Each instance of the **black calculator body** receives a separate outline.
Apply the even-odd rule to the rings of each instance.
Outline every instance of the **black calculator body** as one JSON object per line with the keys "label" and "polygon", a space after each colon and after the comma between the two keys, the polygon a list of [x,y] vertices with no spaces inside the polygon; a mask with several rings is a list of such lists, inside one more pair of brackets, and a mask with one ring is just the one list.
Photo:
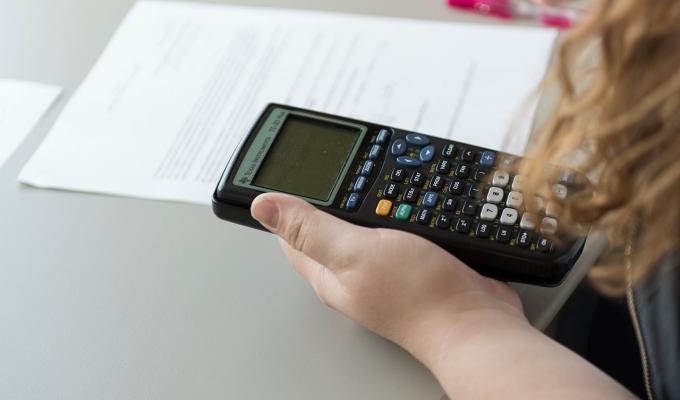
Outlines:
{"label": "black calculator body", "polygon": [[[543,205],[538,213],[525,212],[520,177],[509,171],[519,157],[475,146],[381,125],[278,104],[269,104],[233,154],[213,195],[213,211],[219,218],[258,229],[264,229],[250,214],[250,204],[262,192],[282,192],[298,196],[327,212],[350,222],[364,226],[400,229],[429,239],[484,275],[502,280],[549,286],[558,285],[578,259],[585,242],[585,234],[562,237],[557,214],[550,203]],[[553,187],[559,195],[566,195],[574,176],[572,171]]]}

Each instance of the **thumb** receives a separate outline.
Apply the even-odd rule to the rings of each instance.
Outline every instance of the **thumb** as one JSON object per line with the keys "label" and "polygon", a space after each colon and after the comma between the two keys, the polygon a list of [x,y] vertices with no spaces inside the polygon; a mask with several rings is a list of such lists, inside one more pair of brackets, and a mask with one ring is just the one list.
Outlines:
{"label": "thumb", "polygon": [[293,248],[332,270],[347,265],[352,265],[355,260],[366,246],[362,245],[371,230],[359,227],[323,212],[306,202],[294,196],[276,193],[266,193],[256,197],[251,206],[251,213],[253,217],[269,230],[279,236]]}

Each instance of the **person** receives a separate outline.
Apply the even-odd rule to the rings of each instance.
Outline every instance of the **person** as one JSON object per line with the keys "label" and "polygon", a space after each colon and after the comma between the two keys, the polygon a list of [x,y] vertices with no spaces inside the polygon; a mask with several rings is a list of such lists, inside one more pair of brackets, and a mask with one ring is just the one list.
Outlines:
{"label": "person", "polygon": [[[563,219],[575,224],[586,223],[608,235],[610,245],[605,257],[589,274],[596,287],[612,296],[627,294],[643,361],[646,395],[655,398],[680,398],[680,306],[679,230],[680,220],[680,3],[676,0],[598,0],[576,26],[566,33],[559,47],[558,60],[548,80],[558,83],[563,96],[529,150],[526,164],[521,166],[529,191],[559,203]],[[509,398],[594,399],[635,397],[630,391],[589,362],[532,327],[523,314],[519,296],[509,285],[482,276],[428,240],[402,231],[360,227],[335,218],[294,197],[272,193],[260,195],[252,204],[251,215],[280,238],[281,247],[294,268],[309,282],[323,303],[403,347],[431,370],[451,398]],[[560,200],[550,193],[547,169],[540,166],[547,164],[569,165],[591,176],[595,193]]]}

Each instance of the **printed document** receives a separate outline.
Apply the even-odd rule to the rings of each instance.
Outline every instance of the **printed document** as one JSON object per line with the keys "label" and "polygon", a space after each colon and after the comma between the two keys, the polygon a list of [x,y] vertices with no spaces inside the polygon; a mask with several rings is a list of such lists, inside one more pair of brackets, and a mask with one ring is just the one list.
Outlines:
{"label": "printed document", "polygon": [[60,93],[60,89],[56,87],[30,82],[0,79],[0,168],[4,164],[23,140],[31,131]]}
{"label": "printed document", "polygon": [[[247,132],[267,103],[276,102],[318,110],[484,146],[522,153],[536,104],[529,96],[541,80],[549,62],[556,32],[540,28],[497,27],[302,11],[169,2],[143,1],[135,5],[44,141],[20,175],[20,181],[36,186],[208,204],[220,175],[236,145]],[[505,140],[513,126],[512,141]],[[514,119],[519,112],[524,118]]]}

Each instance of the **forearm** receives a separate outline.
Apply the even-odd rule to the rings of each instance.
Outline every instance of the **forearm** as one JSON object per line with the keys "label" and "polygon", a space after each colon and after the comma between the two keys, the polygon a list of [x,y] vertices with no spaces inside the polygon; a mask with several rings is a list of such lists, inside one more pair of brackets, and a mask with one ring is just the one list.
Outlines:
{"label": "forearm", "polygon": [[453,398],[528,398],[575,399],[628,398],[633,397],[626,389],[576,354],[555,342],[519,318],[496,312],[472,314],[451,323],[443,322],[436,339],[429,343],[440,343],[439,347],[413,350],[421,353],[420,358],[433,372],[448,394]]}

